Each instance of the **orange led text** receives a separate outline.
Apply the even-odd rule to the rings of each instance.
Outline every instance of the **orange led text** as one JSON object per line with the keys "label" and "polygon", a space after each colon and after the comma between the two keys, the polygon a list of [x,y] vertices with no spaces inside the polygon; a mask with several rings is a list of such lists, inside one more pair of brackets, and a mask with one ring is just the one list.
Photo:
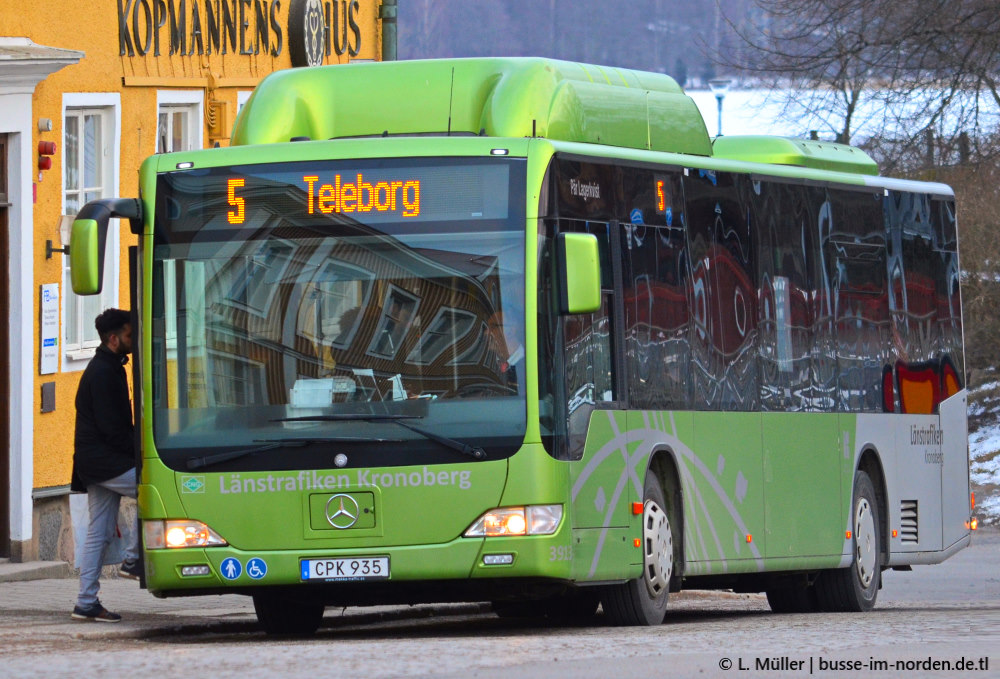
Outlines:
{"label": "orange led text", "polygon": [[245,179],[241,178],[229,178],[227,184],[227,200],[229,205],[235,208],[227,213],[227,219],[230,224],[243,224],[245,220],[245,201],[243,197],[234,195],[236,188],[245,186]]}
{"label": "orange led text", "polygon": [[345,182],[340,174],[335,175],[333,184],[319,184],[319,177],[315,175],[302,176],[307,186],[307,209],[309,214],[321,213],[326,214],[337,213],[400,212],[403,217],[417,217],[420,213],[420,180],[366,182],[361,173],[357,173],[355,182]]}

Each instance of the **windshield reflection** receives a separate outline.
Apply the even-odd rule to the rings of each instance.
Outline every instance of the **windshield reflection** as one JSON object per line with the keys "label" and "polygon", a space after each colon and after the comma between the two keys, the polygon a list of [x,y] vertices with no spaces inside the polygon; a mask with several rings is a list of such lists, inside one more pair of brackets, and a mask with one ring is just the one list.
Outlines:
{"label": "windshield reflection", "polygon": [[[158,447],[235,446],[266,436],[300,436],[303,429],[340,433],[358,423],[323,415],[420,412],[421,428],[456,438],[524,436],[524,389],[523,236],[517,231],[403,235],[318,236],[295,228],[275,228],[257,240],[161,245],[156,250],[154,325],[154,404]],[[484,399],[514,401],[512,414],[498,421],[478,403]],[[385,424],[371,428],[370,439],[384,438]]]}

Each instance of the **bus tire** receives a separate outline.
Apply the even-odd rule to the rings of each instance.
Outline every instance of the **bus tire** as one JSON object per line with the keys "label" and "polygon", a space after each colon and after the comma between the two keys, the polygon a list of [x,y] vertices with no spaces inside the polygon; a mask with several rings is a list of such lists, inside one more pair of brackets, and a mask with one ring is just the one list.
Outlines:
{"label": "bus tire", "polygon": [[643,534],[642,538],[643,560],[643,573],[641,577],[620,584],[603,587],[601,600],[605,615],[611,624],[619,626],[648,626],[661,624],[665,616],[671,577],[674,570],[674,548],[672,531],[662,488],[655,474],[651,471],[647,473],[644,489]]}
{"label": "bus tire", "polygon": [[881,519],[874,486],[866,472],[858,471],[854,479],[851,510],[851,524],[853,552],[851,565],[847,568],[825,571],[816,579],[815,588],[820,609],[824,611],[865,612],[874,608],[881,583]]}
{"label": "bus tire", "polygon": [[259,622],[268,635],[285,635],[308,636],[314,634],[322,621],[325,607],[321,603],[305,602],[273,593],[259,593],[253,595],[254,608]]}

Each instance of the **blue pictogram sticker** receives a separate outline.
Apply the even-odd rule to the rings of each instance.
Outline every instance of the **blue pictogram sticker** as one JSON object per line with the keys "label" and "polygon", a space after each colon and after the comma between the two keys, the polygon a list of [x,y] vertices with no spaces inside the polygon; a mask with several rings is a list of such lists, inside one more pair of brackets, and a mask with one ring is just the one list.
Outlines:
{"label": "blue pictogram sticker", "polygon": [[221,563],[220,570],[223,577],[228,580],[235,580],[240,577],[242,570],[242,565],[240,561],[233,557],[228,557]]}
{"label": "blue pictogram sticker", "polygon": [[246,570],[247,568],[247,574],[250,578],[258,580],[264,577],[267,572],[267,566],[265,560],[258,558],[251,558],[247,563]]}
{"label": "blue pictogram sticker", "polygon": [[641,209],[637,208],[633,208],[630,213],[630,220],[633,225],[639,225],[644,224],[643,213]]}
{"label": "blue pictogram sticker", "polygon": [[668,206],[665,210],[665,217],[667,227],[672,226],[673,217],[672,212],[672,208]]}

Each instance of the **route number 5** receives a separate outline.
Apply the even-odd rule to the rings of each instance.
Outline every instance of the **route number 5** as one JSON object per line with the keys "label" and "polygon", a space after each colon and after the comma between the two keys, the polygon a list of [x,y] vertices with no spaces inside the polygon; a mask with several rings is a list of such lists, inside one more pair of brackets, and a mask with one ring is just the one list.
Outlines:
{"label": "route number 5", "polygon": [[227,219],[230,224],[243,224],[245,220],[245,199],[235,194],[236,189],[245,185],[245,178],[230,178],[227,184],[227,192],[228,204],[236,208],[227,212]]}

